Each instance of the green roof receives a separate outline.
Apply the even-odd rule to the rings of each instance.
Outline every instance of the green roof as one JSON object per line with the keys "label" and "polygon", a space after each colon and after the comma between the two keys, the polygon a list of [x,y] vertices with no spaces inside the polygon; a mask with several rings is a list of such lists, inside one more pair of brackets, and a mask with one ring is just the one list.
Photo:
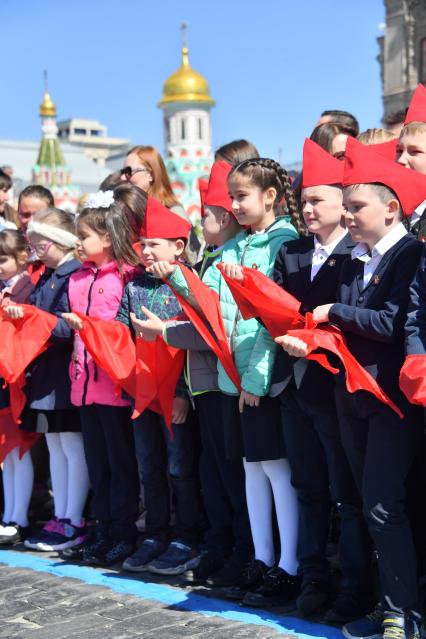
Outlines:
{"label": "green roof", "polygon": [[52,168],[59,166],[65,166],[65,163],[58,139],[42,139],[38,156],[37,163],[40,166],[44,166]]}

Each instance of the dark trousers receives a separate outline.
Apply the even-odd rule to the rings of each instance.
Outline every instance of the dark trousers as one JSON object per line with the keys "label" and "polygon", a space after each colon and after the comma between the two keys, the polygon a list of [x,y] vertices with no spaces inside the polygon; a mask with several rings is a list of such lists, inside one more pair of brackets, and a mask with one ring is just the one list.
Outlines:
{"label": "dark trousers", "polygon": [[190,545],[197,541],[200,512],[199,500],[198,459],[198,445],[193,417],[190,412],[186,422],[182,424],[173,424],[173,439],[163,420],[157,413],[146,409],[134,422],[134,434],[136,454],[139,461],[146,508],[146,531],[149,536],[159,540],[168,541],[172,533],[170,529],[170,499],[169,478],[171,485],[175,509],[176,522],[173,537]]}
{"label": "dark trousers", "polygon": [[245,493],[245,476],[242,460],[228,460],[226,456],[223,423],[221,417],[221,398],[219,392],[210,392],[195,397],[195,404],[198,415],[202,447],[202,451],[200,459],[200,476],[205,508],[209,524],[209,528],[205,536],[205,544],[207,548],[224,556],[229,555],[233,548],[244,553],[251,554],[253,549]]}
{"label": "dark trousers", "polygon": [[417,568],[413,538],[406,507],[406,480],[413,463],[422,433],[422,412],[407,404],[404,408],[405,417],[402,421],[392,410],[365,392],[350,394],[339,383],[335,390],[336,403],[343,446],[363,500],[363,508],[369,530],[378,554],[378,565],[383,602],[386,609],[409,610],[417,607]]}
{"label": "dark trousers", "polygon": [[92,506],[100,528],[115,540],[135,540],[137,532],[135,524],[138,514],[138,475],[134,447],[133,432],[130,416],[130,407],[120,407],[92,404],[80,408],[81,422],[84,446],[90,480],[93,492]]}
{"label": "dark trousers", "polygon": [[337,506],[340,522],[339,556],[343,579],[341,588],[369,597],[372,588],[371,569],[371,556],[372,546],[363,515],[361,499],[342,446],[333,395],[323,404],[313,404],[291,384],[280,396],[283,431],[292,475],[292,483],[297,492],[299,508],[299,530],[298,549],[299,571],[304,583],[316,579],[327,581],[329,577],[329,568],[326,553],[330,524],[332,502]]}

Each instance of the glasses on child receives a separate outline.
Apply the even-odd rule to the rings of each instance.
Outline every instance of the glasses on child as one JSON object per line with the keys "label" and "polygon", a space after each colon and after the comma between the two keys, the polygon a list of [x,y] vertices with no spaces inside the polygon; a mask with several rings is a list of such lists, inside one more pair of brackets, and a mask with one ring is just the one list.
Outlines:
{"label": "glasses on child", "polygon": [[126,166],[121,169],[120,174],[125,176],[126,180],[130,180],[133,175],[138,172],[144,172],[148,173],[151,171],[145,167],[138,167]]}
{"label": "glasses on child", "polygon": [[40,242],[36,244],[31,244],[31,246],[37,255],[39,257],[40,257],[46,254],[49,249],[54,243],[55,242],[49,241],[47,242]]}

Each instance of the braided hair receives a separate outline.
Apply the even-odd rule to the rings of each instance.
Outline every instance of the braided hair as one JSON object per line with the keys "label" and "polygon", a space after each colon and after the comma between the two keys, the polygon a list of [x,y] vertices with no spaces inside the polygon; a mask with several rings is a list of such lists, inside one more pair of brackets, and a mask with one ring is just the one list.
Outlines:
{"label": "braided hair", "polygon": [[240,173],[249,179],[251,183],[260,188],[263,192],[270,188],[274,188],[277,193],[276,199],[274,205],[274,210],[276,215],[280,209],[281,202],[284,198],[287,211],[294,226],[300,235],[306,234],[305,228],[301,220],[295,193],[292,187],[290,178],[286,170],[277,162],[271,159],[265,158],[253,158],[244,161],[234,166],[229,175],[229,177],[237,173]]}

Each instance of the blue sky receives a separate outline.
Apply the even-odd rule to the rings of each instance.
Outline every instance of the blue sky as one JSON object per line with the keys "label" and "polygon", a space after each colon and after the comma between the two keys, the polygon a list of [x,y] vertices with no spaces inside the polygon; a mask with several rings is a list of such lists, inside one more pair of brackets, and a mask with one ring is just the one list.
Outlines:
{"label": "blue sky", "polygon": [[212,95],[218,104],[212,111],[214,147],[240,137],[250,138],[264,155],[278,159],[280,147],[282,163],[287,164],[300,159],[304,137],[309,135],[321,111],[328,108],[351,110],[358,118],[362,129],[380,125],[382,110],[377,38],[380,34],[379,25],[384,19],[384,0],[303,0],[217,0],[214,4],[201,0],[55,0],[0,0],[1,39],[3,56],[0,138],[37,140],[40,136],[38,109],[43,93],[42,69],[48,69],[50,93],[57,105],[58,119],[73,117],[96,118],[108,126],[110,136],[129,137],[132,142],[163,147],[161,112],[156,107],[164,81],[180,64],[181,31],[179,27],[182,20],[188,22],[188,43],[192,67],[207,77]]}

